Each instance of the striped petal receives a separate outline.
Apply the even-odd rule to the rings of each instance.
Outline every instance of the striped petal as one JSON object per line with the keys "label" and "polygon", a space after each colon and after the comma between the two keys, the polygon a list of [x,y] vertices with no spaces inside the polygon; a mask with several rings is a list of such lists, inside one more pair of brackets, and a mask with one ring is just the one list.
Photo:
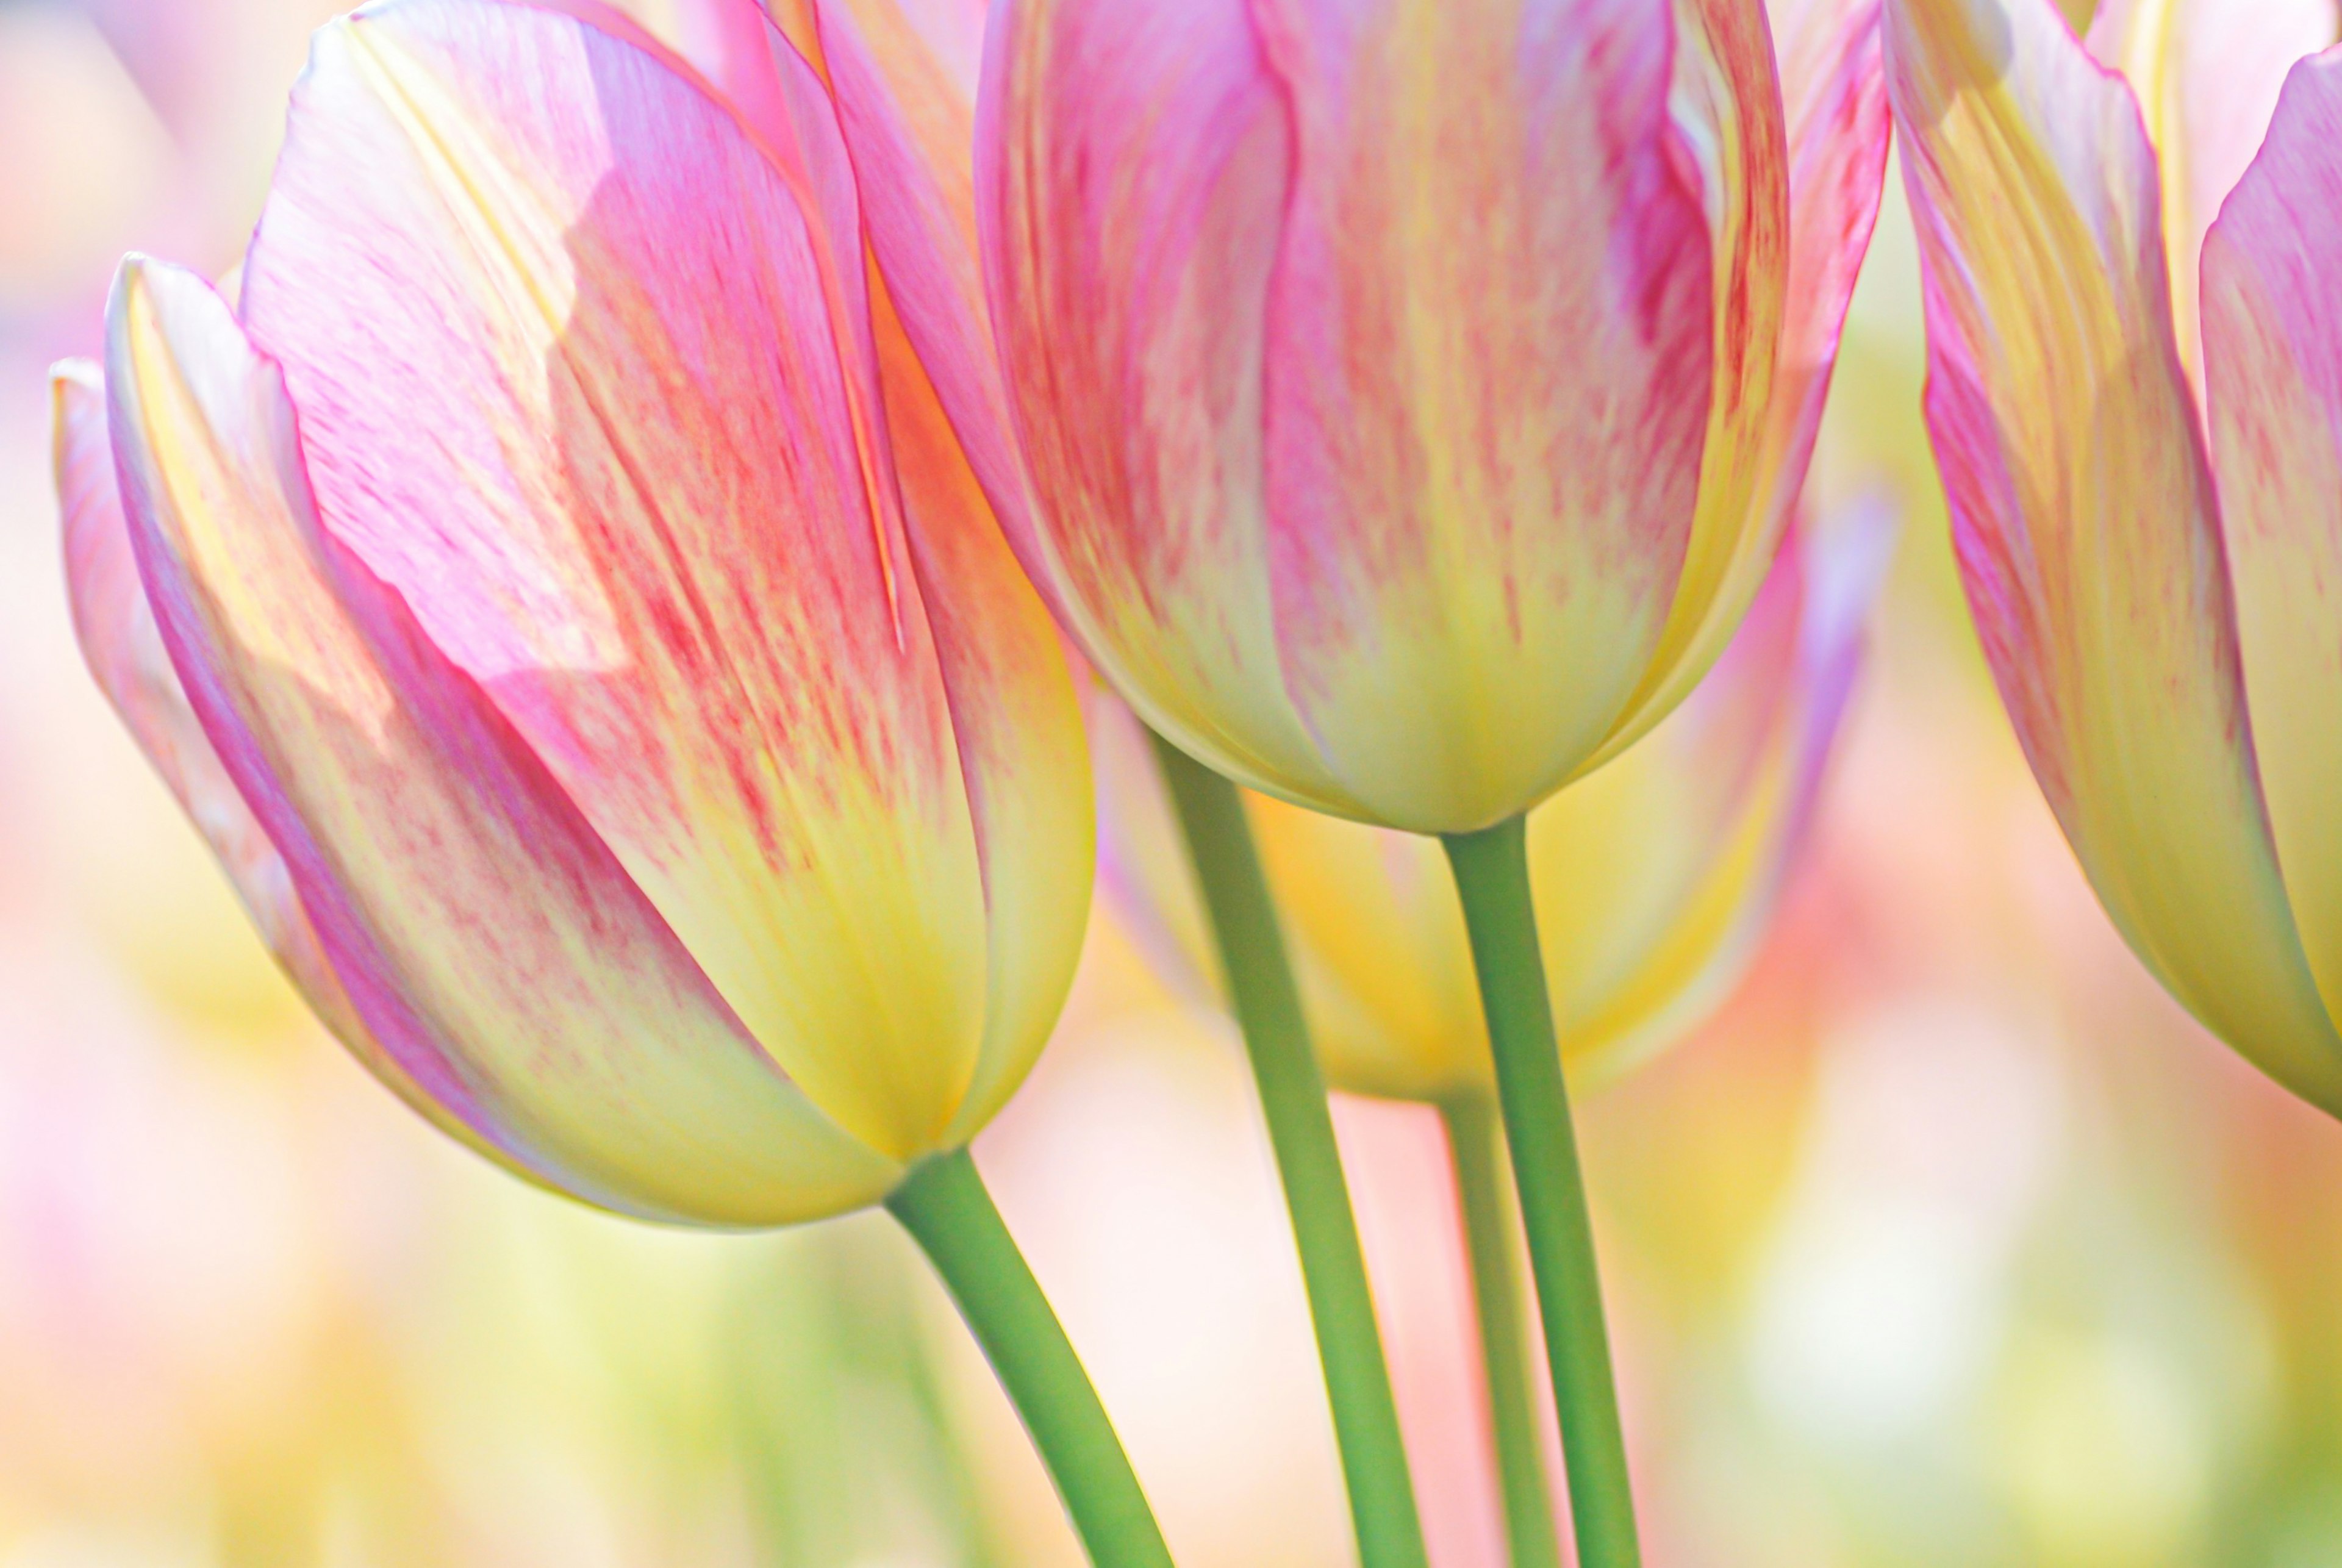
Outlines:
{"label": "striped petal", "polygon": [[2342,325],[2334,312],[2342,294],[2342,50],[2297,66],[2264,148],[2233,194],[2203,248],[2203,329],[2210,420],[2257,759],[2284,879],[2307,953],[2331,1016],[2342,1016]]}
{"label": "striped petal", "polygon": [[2166,251],[2179,350],[2192,375],[2201,384],[2198,267],[2205,237],[2223,204],[2262,144],[2287,72],[2295,62],[2336,42],[2335,0],[2105,0],[2086,40],[2095,58],[2123,74],[2133,87],[2157,155]]}
{"label": "striped petal", "polygon": [[1245,781],[1365,814],[1329,773],[1285,694],[1268,582],[1261,434],[1264,317],[1293,149],[1283,103],[1257,45],[1245,1],[1006,0],[989,28],[977,122],[976,212],[988,299],[1015,429],[1036,495],[1035,523],[1022,554],[1076,641],[1151,725]]}
{"label": "striped petal", "polygon": [[726,1224],[772,1223],[842,1211],[883,1194],[900,1168],[837,1130],[760,1051],[670,929],[476,681],[440,654],[401,596],[321,525],[284,380],[213,293],[190,275],[132,261],[122,273],[108,318],[110,415],[133,542],[163,640],[219,761],[274,844],[356,1018],[408,1079],[478,1138],[554,1186],[626,1212]]}
{"label": "striped petal", "polygon": [[1699,170],[1708,229],[1714,236],[1712,397],[1699,468],[1698,499],[1683,566],[1659,642],[1598,751],[1578,763],[1580,774],[1600,765],[1672,708],[1720,652],[1779,543],[1778,528],[1753,527],[1783,319],[1789,237],[1783,100],[1763,7],[1742,0],[1682,0],[1675,7],[1678,20],[1672,109],[1688,155]]}
{"label": "striped petal", "polygon": [[[1718,73],[1709,97],[1732,105],[1742,132],[1726,145],[1740,148],[1739,216],[1742,300],[1719,300],[1719,365],[1744,365],[1729,398],[1723,373],[1704,468],[1699,528],[1664,646],[1628,711],[1579,775],[1606,764],[1682,702],[1726,645],[1767,574],[1805,485],[1848,303],[1877,217],[1888,144],[1888,118],[1879,57],[1879,0],[1773,0],[1767,7],[1787,136],[1778,153],[1765,115],[1773,84],[1746,37],[1711,20],[1710,31],[1738,48],[1713,50],[1707,58],[1736,68]],[[1777,319],[1779,335],[1766,399],[1755,396],[1767,322]],[[1786,255],[1774,215],[1784,159],[1787,175]]]}
{"label": "striped petal", "polygon": [[53,374],[55,464],[69,599],[77,642],[99,687],[212,851],[269,950],[315,1014],[372,1073],[438,1128],[528,1180],[544,1178],[504,1154],[431,1096],[361,1021],[300,902],[286,864],[243,798],[203,730],[171,664],[138,573],[115,474],[102,371],[88,361],[60,364]]}
{"label": "striped petal", "polygon": [[[977,282],[971,192],[973,54],[982,13],[961,0],[933,0],[899,9],[894,0],[776,0],[770,19],[759,0],[692,0],[681,8],[687,57],[770,146],[802,147],[832,103],[858,180],[859,216],[872,250],[873,340],[892,450],[907,514],[909,554],[922,586],[952,714],[985,885],[987,934],[986,1024],[976,1068],[946,1142],[968,1137],[996,1112],[1038,1056],[1064,999],[1086,921],[1095,842],[1087,760],[1071,684],[1050,618],[1008,549],[986,493],[1023,504]],[[947,75],[945,50],[966,60],[964,79]]]}
{"label": "striped petal", "polygon": [[2321,1003],[2287,906],[2256,770],[2220,520],[2168,308],[2157,166],[2130,90],[2088,58],[2047,0],[1891,0],[1887,11],[1889,81],[1923,260],[1931,367],[1927,414],[1952,507],[1961,570],[1987,654],[2033,769],[2102,902],[2134,949],[2188,1009],[2281,1081],[2328,1108],[2342,1108],[2342,1046]]}
{"label": "striped petal", "polygon": [[[1732,444],[1769,382],[1773,270],[1740,256],[1745,124],[1720,108],[1694,152],[1714,155],[1710,211],[1681,179],[1684,142],[1667,115],[1672,35],[1666,9],[1639,0],[1451,5],[1405,0],[1281,0],[1256,6],[1271,67],[1294,107],[1295,172],[1268,307],[1266,484],[1272,522],[1268,557],[1286,690],[1336,777],[1387,824],[1443,831],[1486,825],[1549,794],[1597,745],[1650,663],[1691,543],[1704,435]],[[1733,355],[1708,415],[1718,305],[1763,348]],[[1718,49],[1762,41],[1759,10],[1718,3],[1744,25]],[[1682,53],[1704,58],[1706,35],[1686,28]]]}
{"label": "striped petal", "polygon": [[921,375],[946,416],[966,463],[1009,538],[1030,556],[1036,549],[1026,483],[1012,429],[978,265],[974,189],[972,82],[949,62],[974,45],[965,23],[969,0],[936,0],[901,8],[892,0],[818,0],[816,31],[822,62],[838,105],[839,121],[862,183],[866,225],[886,297],[878,330],[897,327],[915,349]]}
{"label": "striped petal", "polygon": [[986,939],[981,856],[920,573],[907,544],[877,387],[851,165],[817,88],[789,97],[786,145],[755,134],[667,58],[565,15],[517,6],[412,0],[361,13],[320,33],[247,269],[245,315],[255,342],[281,361],[303,422],[323,525],[392,589],[406,594],[430,639],[490,694],[765,1048],[825,1111],[872,1147],[905,1158],[934,1145],[958,1115],[985,1045]]}

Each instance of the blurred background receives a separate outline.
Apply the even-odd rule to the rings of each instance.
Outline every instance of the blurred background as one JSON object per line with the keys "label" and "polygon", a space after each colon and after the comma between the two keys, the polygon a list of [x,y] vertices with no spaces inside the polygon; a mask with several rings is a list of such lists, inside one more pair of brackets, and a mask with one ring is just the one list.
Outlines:
{"label": "blurred background", "polygon": [[[110,267],[130,247],[224,271],[258,208],[287,87],[329,0],[0,0],[0,1568],[1018,1568],[1078,1562],[1045,1481],[946,1302],[881,1215],[746,1240],[671,1233],[596,1216],[495,1174],[399,1108],[305,1020],[195,840],[85,679],[67,630],[47,463],[46,363],[95,349]],[[2089,896],[2015,748],[1963,617],[1918,412],[1923,347],[1913,247],[1896,178],[1854,315],[1816,481],[1824,507],[1884,495],[1906,518],[1847,737],[1779,924],[1734,997],[1696,1035],[1581,1110],[1654,1568],[2320,1567],[2342,1563],[2342,1129],[2284,1096],[2193,1026],[2130,959]],[[1233,1032],[1156,983],[1103,912],[1065,1025],[1036,1078],[976,1151],[1122,1426],[1183,1563],[1282,1568],[1346,1562],[1347,1533],[1295,1263]],[[1479,1433],[1463,1263],[1431,1113],[1348,1102],[1338,1107],[1439,1568],[1500,1563],[1496,1491]]]}

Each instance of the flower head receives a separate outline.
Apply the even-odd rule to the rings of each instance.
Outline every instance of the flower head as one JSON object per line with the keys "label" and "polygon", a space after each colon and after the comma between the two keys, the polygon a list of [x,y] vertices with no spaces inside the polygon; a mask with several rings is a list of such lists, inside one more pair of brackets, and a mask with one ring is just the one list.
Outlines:
{"label": "flower head", "polygon": [[83,635],[94,669],[209,835],[293,975],[351,1047],[445,1126],[544,1183],[621,1210],[734,1225],[808,1218],[883,1197],[912,1160],[964,1144],[1018,1084],[1056,1019],[1085,921],[1090,854],[1086,773],[1071,685],[1051,631],[951,444],[917,421],[882,367],[889,313],[866,283],[860,193],[827,87],[784,43],[774,78],[785,120],[742,111],[624,20],[590,5],[392,0],[320,33],[235,307],[189,274],[132,258],[109,308],[107,366],[61,373],[61,473]]}
{"label": "flower head", "polygon": [[1871,0],[1810,0],[1777,6],[1778,45],[1756,0],[1508,0],[1459,6],[1426,0],[1010,0],[995,15],[978,115],[976,217],[1005,394],[1031,486],[1000,504],[1012,541],[1072,636],[1146,722],[1195,756],[1256,790],[1340,815],[1423,833],[1475,830],[1520,812],[1622,749],[1678,702],[1723,648],[1766,573],[1802,477],[1847,292],[1874,215],[1886,137]]}

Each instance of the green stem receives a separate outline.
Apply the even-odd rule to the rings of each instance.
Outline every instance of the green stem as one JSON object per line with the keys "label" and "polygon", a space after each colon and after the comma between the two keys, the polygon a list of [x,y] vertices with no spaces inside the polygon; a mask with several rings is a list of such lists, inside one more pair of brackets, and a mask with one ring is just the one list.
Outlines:
{"label": "green stem", "polygon": [[1465,913],[1495,1060],[1501,1107],[1528,1243],[1561,1429],[1580,1568],[1637,1568],[1639,1555],[1627,1463],[1605,1326],[1592,1231],[1530,894],[1524,818],[1516,817],[1489,829],[1444,839]]}
{"label": "green stem", "polygon": [[1469,1092],[1442,1104],[1470,1263],[1493,1439],[1514,1568],[1561,1568],[1561,1551],[1531,1378],[1516,1245],[1516,1219],[1503,1166],[1503,1140],[1496,1104],[1484,1094]]}
{"label": "green stem", "polygon": [[927,1254],[986,1353],[1036,1444],[1093,1563],[1099,1568],[1171,1568],[1172,1559],[1129,1461],[1071,1343],[990,1198],[970,1155],[965,1149],[926,1160],[886,1199],[886,1206]]}
{"label": "green stem", "polygon": [[1236,786],[1157,737],[1155,744],[1213,926],[1232,1004],[1246,1044],[1299,1254],[1364,1568],[1424,1568],[1427,1559],[1362,1252],[1326,1099],[1276,913]]}

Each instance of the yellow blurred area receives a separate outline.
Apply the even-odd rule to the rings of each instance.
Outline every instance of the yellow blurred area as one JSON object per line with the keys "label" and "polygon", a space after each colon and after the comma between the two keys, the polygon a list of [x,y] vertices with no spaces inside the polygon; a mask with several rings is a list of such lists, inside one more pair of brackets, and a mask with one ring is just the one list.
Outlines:
{"label": "yellow blurred area", "polygon": [[[0,5],[0,1568],[1049,1568],[1079,1561],[1046,1482],[946,1303],[881,1215],[758,1239],[673,1234],[601,1217],[515,1184],[427,1132],[304,1020],[195,841],[79,668],[64,608],[46,466],[45,364],[93,347],[111,262],[132,245],[224,270],[255,215],[282,105],[320,0],[17,0]],[[1855,310],[1815,483],[1825,507],[1883,494],[1907,519],[1847,736],[1779,924],[1730,1002],[1693,1037],[1584,1106],[1586,1142],[1653,1568],[2323,1568],[2342,1554],[2342,1132],[2262,1081],[2178,1014],[2108,931],[2017,755],[1966,623],[1918,408],[1924,365],[1914,248],[1896,179]],[[1232,1031],[1152,978],[1126,935],[1100,921],[1060,1038],[977,1154],[1115,1413],[1184,1563],[1314,1568],[1346,1561],[1347,1530],[1296,1265]],[[1502,1549],[1436,1119],[1417,1108],[1353,1102],[1340,1113],[1438,1568],[1495,1568]]]}

